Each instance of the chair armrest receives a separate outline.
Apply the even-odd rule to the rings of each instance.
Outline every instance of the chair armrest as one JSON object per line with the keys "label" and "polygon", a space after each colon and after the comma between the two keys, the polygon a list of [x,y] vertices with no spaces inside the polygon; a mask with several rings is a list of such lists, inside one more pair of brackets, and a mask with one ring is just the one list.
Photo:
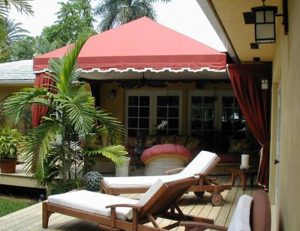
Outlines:
{"label": "chair armrest", "polygon": [[141,207],[142,209],[142,206],[137,204],[112,204],[114,205],[110,205],[106,206],[106,208],[110,208],[123,207],[128,207],[139,210]]}
{"label": "chair armrest", "polygon": [[209,229],[223,231],[227,231],[227,228],[223,226],[216,225],[202,222],[195,222],[183,221],[185,222],[181,222],[180,221],[179,226],[183,226],[191,228],[197,228],[195,227],[202,229],[200,230],[205,229]]}
{"label": "chair armrest", "polygon": [[184,168],[174,168],[176,169],[172,169],[165,171],[165,174],[169,175],[174,174],[181,172]]}

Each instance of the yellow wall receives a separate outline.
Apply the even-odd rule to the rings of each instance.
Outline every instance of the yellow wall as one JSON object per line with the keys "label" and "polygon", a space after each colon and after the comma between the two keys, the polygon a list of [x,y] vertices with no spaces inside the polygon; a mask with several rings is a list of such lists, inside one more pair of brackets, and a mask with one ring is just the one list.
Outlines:
{"label": "yellow wall", "polygon": [[6,97],[10,94],[14,92],[18,91],[22,88],[26,87],[26,85],[0,85],[0,102]]}
{"label": "yellow wall", "polygon": [[[300,212],[300,136],[300,58],[299,54],[300,50],[300,29],[299,25],[300,19],[300,0],[288,0],[289,26],[289,32],[287,36],[283,36],[281,31],[279,35],[278,43],[273,64],[273,71],[275,83],[281,90],[281,126],[279,126],[281,136],[280,143],[279,183],[277,187],[279,188],[278,200],[277,207],[278,205],[279,225],[278,230],[294,231],[299,230],[300,224],[299,216]],[[276,185],[273,178],[276,173],[273,165],[271,162],[271,184],[271,190],[274,194]],[[272,132],[272,142],[271,146],[273,149],[272,156],[273,160],[275,154],[274,149],[276,142],[276,131],[274,135]],[[277,102],[276,99],[273,103],[273,112],[276,112]],[[274,120],[272,126],[277,126]],[[275,115],[272,119],[275,120]]]}

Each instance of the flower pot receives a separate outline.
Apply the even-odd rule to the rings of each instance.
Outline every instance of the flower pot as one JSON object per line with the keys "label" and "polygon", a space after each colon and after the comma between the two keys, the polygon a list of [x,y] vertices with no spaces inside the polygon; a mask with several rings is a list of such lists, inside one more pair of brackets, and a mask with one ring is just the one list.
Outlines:
{"label": "flower pot", "polygon": [[16,171],[16,167],[17,159],[0,159],[0,165],[1,173],[15,173]]}

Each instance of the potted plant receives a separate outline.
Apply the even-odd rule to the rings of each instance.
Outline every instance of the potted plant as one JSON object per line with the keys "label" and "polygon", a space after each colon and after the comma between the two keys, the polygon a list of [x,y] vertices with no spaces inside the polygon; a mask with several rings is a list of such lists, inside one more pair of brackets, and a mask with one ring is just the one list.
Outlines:
{"label": "potted plant", "polygon": [[19,148],[21,143],[23,139],[23,137],[17,129],[13,129],[6,127],[1,130],[0,131],[0,163],[1,173],[15,173],[17,160],[17,157],[19,153]]}

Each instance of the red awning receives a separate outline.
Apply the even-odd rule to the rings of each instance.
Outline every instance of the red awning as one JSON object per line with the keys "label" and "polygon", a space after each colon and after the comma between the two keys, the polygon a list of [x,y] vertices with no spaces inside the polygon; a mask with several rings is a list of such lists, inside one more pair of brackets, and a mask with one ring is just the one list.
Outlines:
{"label": "red awning", "polygon": [[[80,52],[78,59],[79,66],[82,72],[109,72],[113,71],[118,72],[142,72],[146,71],[157,72],[167,71],[172,72],[180,72],[184,71],[197,72],[205,70],[212,71],[225,71],[226,61],[226,55],[201,43],[147,18],[144,17],[123,25],[119,27],[90,37]],[[49,59],[61,57],[65,54],[67,47],[64,47],[39,56],[34,57],[34,71],[39,72],[47,71]]]}

